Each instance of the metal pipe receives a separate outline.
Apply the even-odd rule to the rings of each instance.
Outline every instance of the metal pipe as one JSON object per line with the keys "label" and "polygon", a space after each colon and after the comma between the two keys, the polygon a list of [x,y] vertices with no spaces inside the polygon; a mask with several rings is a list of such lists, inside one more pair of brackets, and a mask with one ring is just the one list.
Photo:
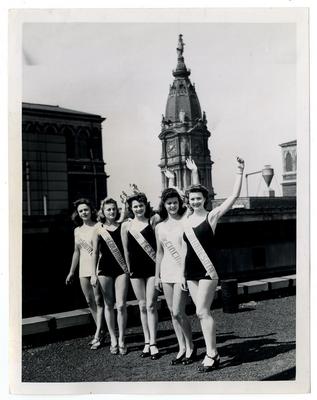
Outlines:
{"label": "metal pipe", "polygon": [[31,216],[31,199],[30,182],[30,169],[29,162],[26,162],[26,180],[27,198],[27,215],[30,216]]}
{"label": "metal pipe", "polygon": [[47,195],[45,195],[47,194],[43,195],[43,204],[44,216],[47,216]]}
{"label": "metal pipe", "polygon": [[256,174],[262,173],[262,169],[261,171],[252,172],[247,174],[245,174],[246,182],[246,197],[249,197],[248,192],[248,176]]}

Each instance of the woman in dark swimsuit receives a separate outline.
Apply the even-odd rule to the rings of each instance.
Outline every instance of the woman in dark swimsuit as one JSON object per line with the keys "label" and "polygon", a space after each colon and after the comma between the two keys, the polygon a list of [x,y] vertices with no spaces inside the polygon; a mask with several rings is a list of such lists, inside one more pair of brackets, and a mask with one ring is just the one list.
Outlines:
{"label": "woman in dark swimsuit", "polygon": [[211,306],[216,290],[218,282],[218,275],[212,263],[213,245],[215,231],[218,220],[223,215],[230,209],[239,195],[241,190],[242,178],[244,166],[244,161],[238,157],[237,159],[238,165],[237,177],[234,186],[232,195],[227,199],[218,207],[209,212],[205,209],[205,205],[208,198],[208,190],[201,185],[196,185],[189,188],[187,192],[187,196],[189,205],[193,210],[193,214],[188,217],[184,226],[184,234],[183,251],[185,256],[184,269],[183,288],[186,289],[186,281],[191,296],[196,307],[196,313],[199,318],[206,346],[206,355],[199,370],[201,372],[207,372],[219,366],[220,360],[216,347],[216,331],[215,324],[210,311]]}
{"label": "woman in dark swimsuit", "polygon": [[144,193],[139,193],[132,196],[127,199],[129,210],[133,214],[133,219],[123,223],[121,231],[122,241],[126,260],[130,275],[131,282],[134,292],[139,304],[141,322],[145,341],[145,345],[141,356],[144,357],[150,356],[154,360],[159,358],[159,352],[156,343],[157,325],[158,321],[157,310],[157,299],[158,293],[155,287],[155,262],[156,242],[154,230],[158,215],[149,218],[149,205],[146,197]]}
{"label": "woman in dark swimsuit", "polygon": [[[127,319],[127,314],[126,301],[128,286],[128,271],[126,266],[121,238],[121,221],[124,217],[124,211],[119,220],[119,212],[117,202],[111,198],[106,198],[101,203],[101,207],[99,213],[99,219],[100,223],[96,229],[93,241],[93,264],[95,268],[96,275],[92,276],[92,284],[95,284],[98,279],[103,296],[105,307],[104,306],[105,317],[111,341],[110,350],[111,354],[116,354],[127,355],[127,347],[125,343],[125,331]],[[116,338],[114,304],[116,303],[117,312],[118,338]]]}

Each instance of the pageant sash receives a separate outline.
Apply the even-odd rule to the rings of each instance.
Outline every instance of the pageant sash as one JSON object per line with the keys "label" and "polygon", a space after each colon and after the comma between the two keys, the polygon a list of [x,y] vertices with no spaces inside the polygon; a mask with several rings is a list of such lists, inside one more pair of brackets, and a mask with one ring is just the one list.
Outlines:
{"label": "pageant sash", "polygon": [[150,258],[155,262],[156,260],[156,254],[153,248],[152,247],[144,237],[141,233],[133,229],[129,229],[131,234],[138,243],[143,249]]}
{"label": "pageant sash", "polygon": [[116,260],[117,262],[125,273],[128,273],[128,269],[125,260],[122,255],[119,249],[108,230],[106,228],[102,230],[99,230],[99,233],[106,243],[109,249]]}
{"label": "pageant sash", "polygon": [[178,264],[181,264],[181,257],[179,253],[176,249],[173,243],[165,238],[162,238],[161,240],[166,249],[168,250],[170,254],[173,258]]}
{"label": "pageant sash", "polygon": [[187,237],[191,245],[199,259],[202,264],[206,270],[207,274],[212,278],[210,279],[218,279],[218,275],[213,264],[202,246],[199,241],[196,235],[191,226],[187,225],[186,225],[184,230]]}
{"label": "pageant sash", "polygon": [[77,237],[78,244],[84,249],[87,251],[90,256],[92,255],[93,251],[93,247],[85,240],[79,237]]}

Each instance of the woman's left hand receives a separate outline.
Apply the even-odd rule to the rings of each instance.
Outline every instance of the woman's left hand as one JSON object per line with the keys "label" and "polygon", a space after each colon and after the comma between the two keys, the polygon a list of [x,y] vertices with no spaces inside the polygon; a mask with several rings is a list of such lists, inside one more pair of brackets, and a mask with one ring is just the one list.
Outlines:
{"label": "woman's left hand", "polygon": [[162,291],[162,286],[161,279],[157,277],[155,277],[155,287],[158,291]]}
{"label": "woman's left hand", "polygon": [[174,172],[166,168],[164,171],[165,176],[169,179],[174,179]]}
{"label": "woman's left hand", "polygon": [[188,291],[188,289],[187,282],[185,277],[183,277],[181,281],[181,289],[184,291]]}
{"label": "woman's left hand", "polygon": [[186,167],[190,170],[192,171],[197,170],[197,166],[194,160],[190,157],[189,156],[186,160]]}
{"label": "woman's left hand", "polygon": [[238,157],[237,156],[238,169],[242,172],[243,172],[245,164],[244,160],[242,158]]}
{"label": "woman's left hand", "polygon": [[96,275],[92,275],[90,281],[91,285],[94,287],[96,287],[97,283],[97,277]]}

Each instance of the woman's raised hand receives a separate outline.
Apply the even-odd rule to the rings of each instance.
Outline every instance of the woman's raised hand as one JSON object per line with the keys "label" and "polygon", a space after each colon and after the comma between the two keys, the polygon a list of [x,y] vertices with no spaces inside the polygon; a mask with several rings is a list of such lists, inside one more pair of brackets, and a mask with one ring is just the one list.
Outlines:
{"label": "woman's raised hand", "polygon": [[238,157],[237,156],[238,170],[242,172],[243,172],[245,164],[244,160],[242,158]]}
{"label": "woman's raised hand", "polygon": [[120,193],[120,198],[123,205],[126,205],[127,201],[127,198],[128,196],[125,191],[122,191],[121,195]]}
{"label": "woman's raised hand", "polygon": [[186,166],[189,170],[194,171],[192,170],[197,170],[197,167],[194,160],[190,157],[189,156],[186,160]]}
{"label": "woman's raised hand", "polygon": [[166,168],[164,171],[165,176],[169,179],[173,179],[174,177],[174,173],[170,170]]}

